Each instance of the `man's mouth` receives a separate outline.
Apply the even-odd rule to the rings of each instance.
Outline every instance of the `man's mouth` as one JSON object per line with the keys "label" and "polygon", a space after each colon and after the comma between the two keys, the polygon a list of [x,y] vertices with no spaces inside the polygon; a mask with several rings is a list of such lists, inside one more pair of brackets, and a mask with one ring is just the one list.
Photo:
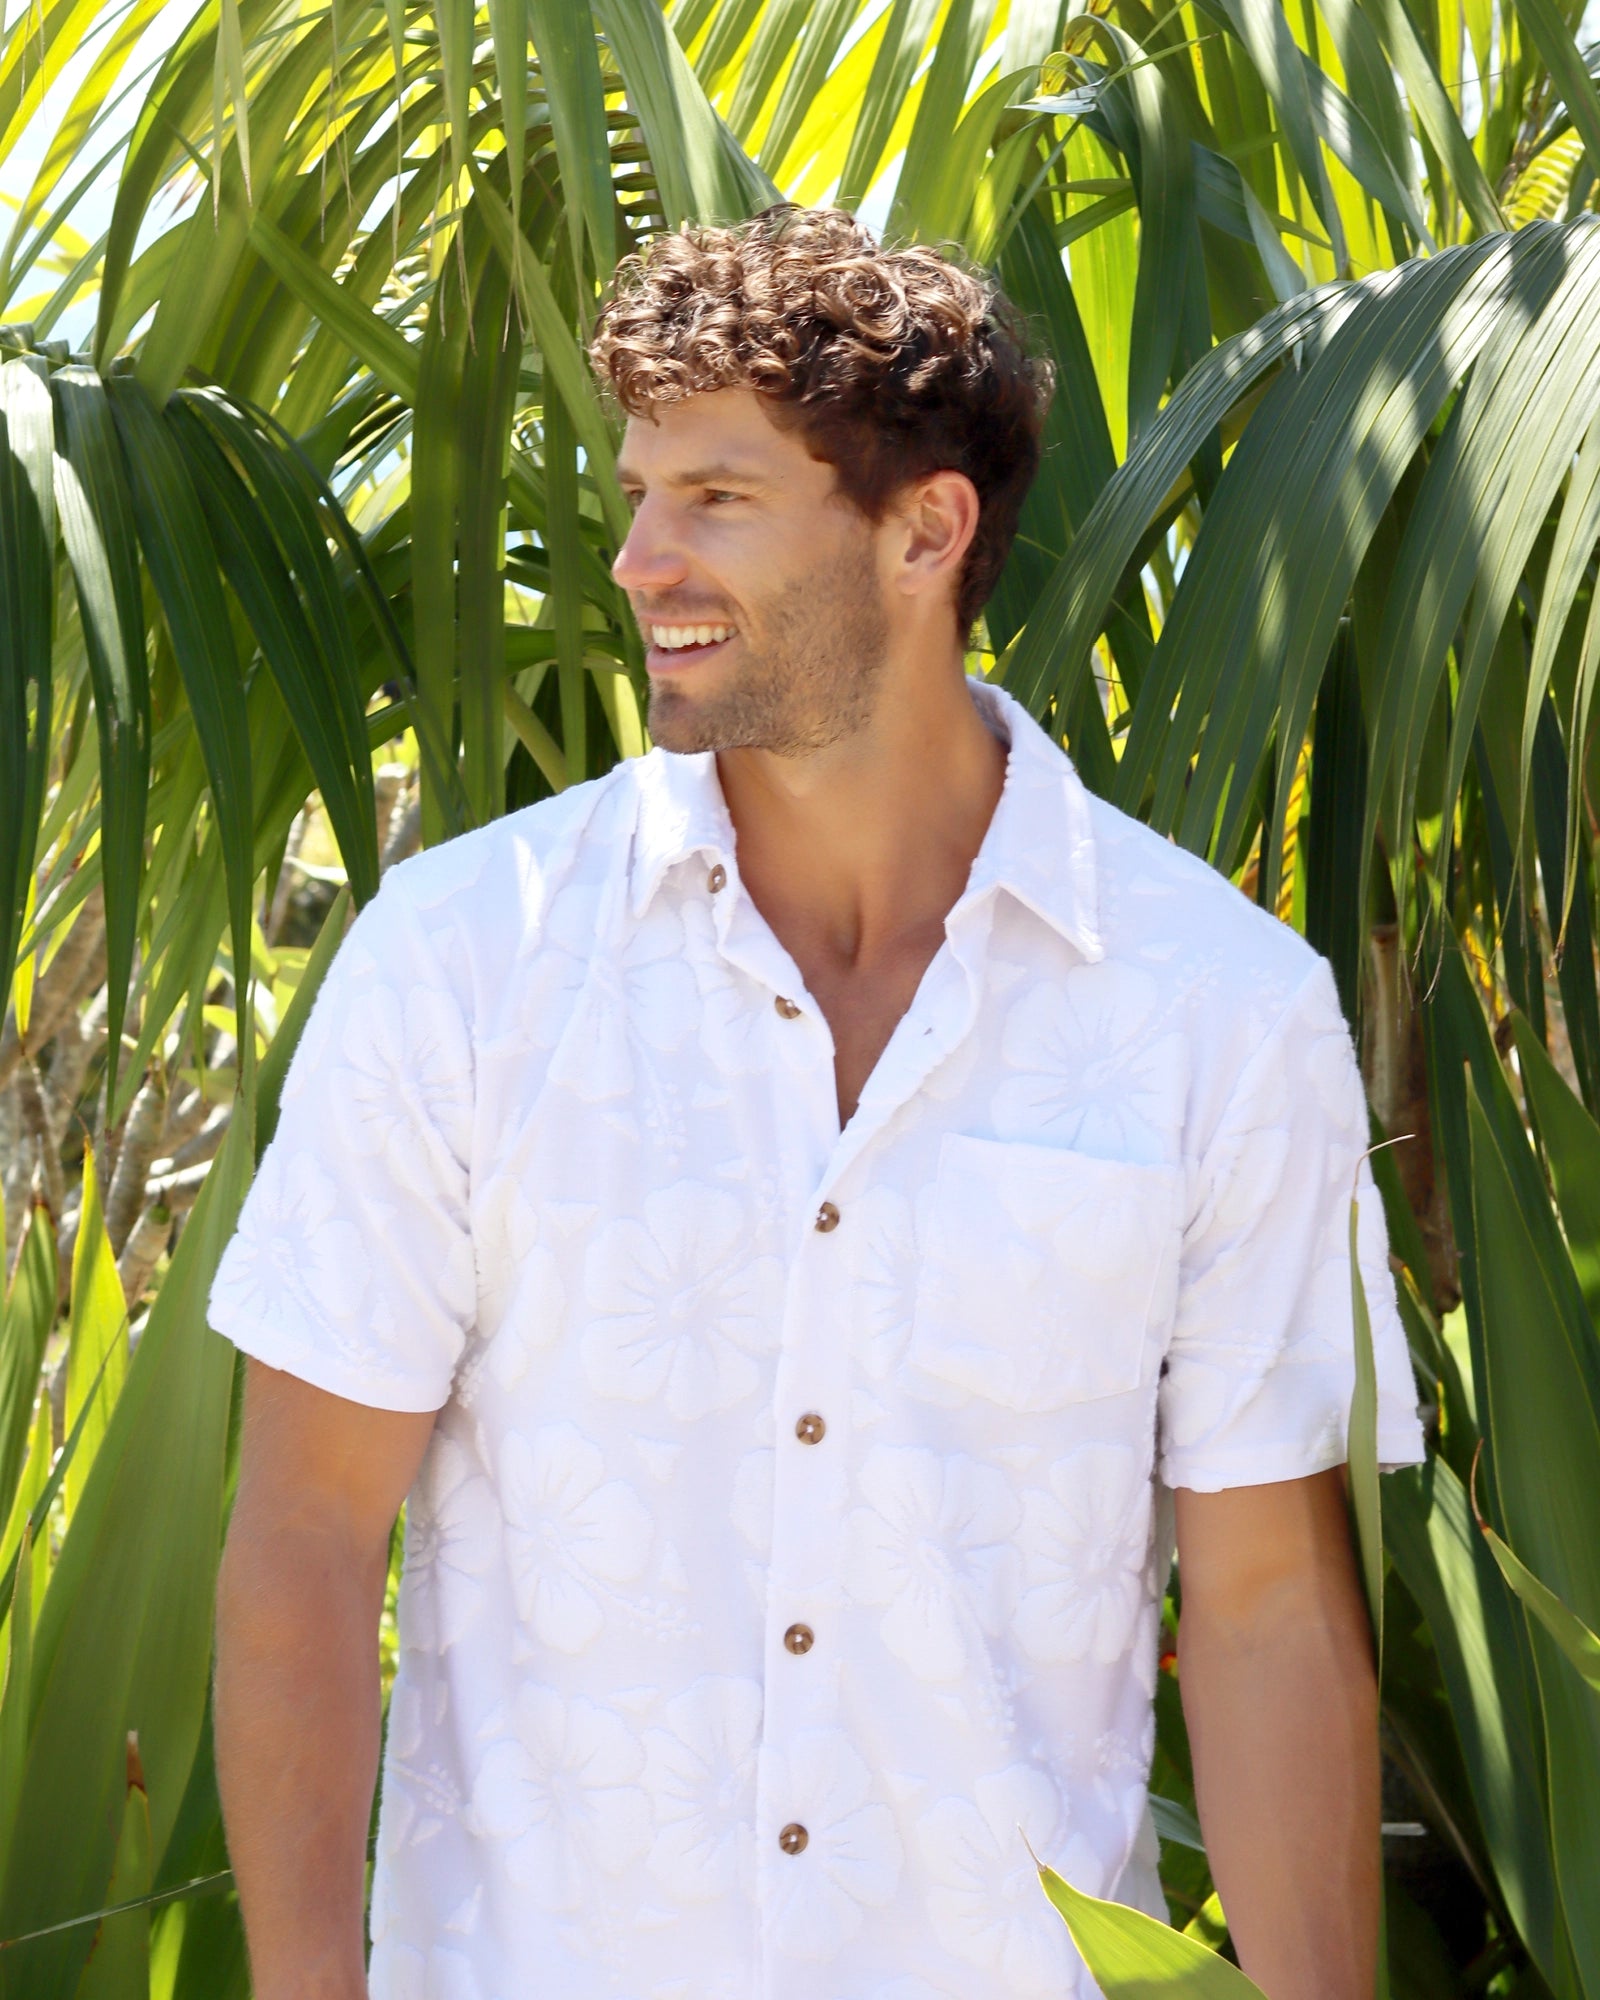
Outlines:
{"label": "man's mouth", "polygon": [[647,639],[647,666],[651,672],[671,671],[705,659],[737,635],[737,628],[724,622],[681,623],[675,624],[651,621],[644,626]]}

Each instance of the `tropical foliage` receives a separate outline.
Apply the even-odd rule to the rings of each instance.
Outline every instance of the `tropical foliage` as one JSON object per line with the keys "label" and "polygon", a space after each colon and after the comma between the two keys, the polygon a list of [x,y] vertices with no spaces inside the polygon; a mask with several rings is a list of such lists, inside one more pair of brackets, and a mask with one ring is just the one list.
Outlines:
{"label": "tropical foliage", "polygon": [[[205,1284],[267,1134],[283,1066],[346,916],[398,854],[582,780],[643,747],[639,642],[607,567],[626,518],[581,344],[619,257],[664,224],[747,213],[778,196],[862,207],[894,237],[955,242],[1000,274],[1059,371],[1045,463],[975,656],[1062,735],[1093,785],[1212,860],[1330,955],[1368,1070],[1391,1238],[1435,1448],[1427,1468],[1382,1482],[1352,1442],[1384,1672],[1390,1990],[1600,2000],[1600,1194],[1594,695],[1600,668],[1600,94],[1572,0],[1108,0],[717,0],[439,0],[42,3],[0,32],[0,176],[47,112],[54,126],[0,248],[0,711],[0,1147],[8,1279],[0,1337],[0,1990],[34,1999],[245,1994],[249,1986],[216,1805],[206,1702],[213,1581],[234,1456],[234,1365],[202,1320]],[[1156,1787],[1170,1908],[1201,1944],[1227,1944],[1198,1832],[1176,1679],[1159,1676]],[[1186,1953],[1140,1951],[1081,1907],[1073,1922],[1111,1991],[1187,1990]],[[75,222],[110,187],[108,226],[90,241]]]}

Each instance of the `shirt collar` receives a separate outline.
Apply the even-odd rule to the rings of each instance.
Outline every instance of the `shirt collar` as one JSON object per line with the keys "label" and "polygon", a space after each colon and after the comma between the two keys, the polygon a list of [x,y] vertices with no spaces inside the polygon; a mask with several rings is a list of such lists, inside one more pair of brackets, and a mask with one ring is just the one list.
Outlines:
{"label": "shirt collar", "polygon": [[[1008,747],[1003,792],[953,916],[995,890],[1004,890],[1053,928],[1091,962],[1105,955],[1099,930],[1095,851],[1088,794],[1066,755],[1013,697],[995,685],[971,679],[968,684],[995,732]],[[714,753],[676,754],[657,749],[635,764],[638,810],[630,869],[630,895],[634,918],[643,916],[669,868],[697,854],[734,872],[736,839],[717,776]]]}
{"label": "shirt collar", "polygon": [[642,918],[668,869],[696,854],[705,854],[710,865],[720,862],[732,873],[734,863],[735,836],[716,772],[714,753],[673,754],[657,748],[634,764],[638,808],[630,870],[630,895],[634,918]]}
{"label": "shirt collar", "polygon": [[1008,746],[1004,787],[957,910],[998,889],[1007,892],[1072,944],[1086,960],[1097,961],[1105,955],[1099,924],[1096,856],[1089,795],[1064,750],[1049,737],[1019,702],[998,686],[971,679],[968,684],[995,731]]}

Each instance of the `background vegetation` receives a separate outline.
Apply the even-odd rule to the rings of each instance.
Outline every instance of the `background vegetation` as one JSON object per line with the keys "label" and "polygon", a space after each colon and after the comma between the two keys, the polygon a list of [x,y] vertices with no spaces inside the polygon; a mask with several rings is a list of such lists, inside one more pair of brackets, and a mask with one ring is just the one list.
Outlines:
{"label": "background vegetation", "polygon": [[[1093,0],[674,0],[439,0],[211,0],[148,54],[164,0],[32,0],[0,39],[0,175],[30,141],[38,172],[16,178],[0,265],[0,983],[0,1128],[7,1281],[0,1345],[0,1991],[34,2000],[217,2000],[249,1990],[216,1802],[206,1707],[214,1573],[232,1480],[235,1368],[201,1309],[300,1023],[345,922],[396,856],[595,774],[643,747],[639,643],[607,567],[625,518],[581,344],[618,257],[658,228],[792,198],[861,207],[894,237],[955,242],[1002,277],[1060,370],[1045,464],[975,657],[1064,738],[1091,784],[1211,859],[1330,955],[1366,1060],[1390,1234],[1431,1432],[1430,1464],[1385,1481],[1381,1563],[1390,1990],[1600,1999],[1600,1003],[1596,973],[1594,688],[1600,675],[1600,99],[1575,0]],[[1198,1837],[1176,1681],[1160,1676],[1156,1784],[1172,1913],[1208,1944],[1227,1940]]]}

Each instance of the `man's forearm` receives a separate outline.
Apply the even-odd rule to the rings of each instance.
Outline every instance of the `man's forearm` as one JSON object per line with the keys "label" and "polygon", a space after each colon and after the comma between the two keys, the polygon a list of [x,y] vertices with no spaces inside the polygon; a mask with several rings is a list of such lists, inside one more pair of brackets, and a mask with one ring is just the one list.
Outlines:
{"label": "man's forearm", "polygon": [[1242,1967],[1271,2000],[1372,2000],[1376,1964],[1381,1860],[1377,1698],[1365,1614],[1338,1588],[1320,1595],[1292,1593],[1244,1625],[1210,1621],[1186,1605],[1180,1624],[1180,1676],[1194,1759],[1197,1795],[1212,1871]]}
{"label": "man's forearm", "polygon": [[239,1889],[258,2000],[365,2000],[363,1916],[366,1842],[378,1753],[381,1711],[376,1635],[385,1577],[382,1563],[356,1562],[322,1536],[235,1517],[219,1583],[216,1724],[218,1774],[231,1859]]}

